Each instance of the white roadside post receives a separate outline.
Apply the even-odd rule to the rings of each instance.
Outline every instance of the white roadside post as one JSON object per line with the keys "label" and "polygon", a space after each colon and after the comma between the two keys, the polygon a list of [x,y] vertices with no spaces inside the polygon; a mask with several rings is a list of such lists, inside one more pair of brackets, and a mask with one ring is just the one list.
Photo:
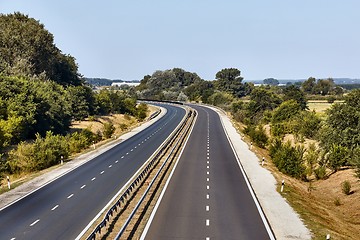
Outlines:
{"label": "white roadside post", "polygon": [[282,180],[281,191],[282,193],[284,189],[285,182],[286,181]]}
{"label": "white roadside post", "polygon": [[262,166],[264,166],[265,158],[263,156],[262,161]]}
{"label": "white roadside post", "polygon": [[11,189],[11,185],[9,176],[7,176],[7,179],[8,189]]}
{"label": "white roadside post", "polygon": [[326,240],[330,240],[331,236],[330,238],[330,234],[327,234],[326,236]]}
{"label": "white roadside post", "polygon": [[61,165],[63,165],[63,156],[61,156]]}
{"label": "white roadside post", "polygon": [[95,141],[93,141],[93,147],[95,150]]}

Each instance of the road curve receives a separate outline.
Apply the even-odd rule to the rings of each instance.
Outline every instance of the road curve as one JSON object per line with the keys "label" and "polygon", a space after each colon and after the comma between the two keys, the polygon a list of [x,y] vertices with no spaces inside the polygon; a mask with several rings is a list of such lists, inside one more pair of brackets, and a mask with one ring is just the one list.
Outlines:
{"label": "road curve", "polygon": [[84,228],[123,186],[171,133],[179,123],[185,114],[185,110],[176,106],[168,105],[161,105],[167,109],[167,114],[155,123],[143,131],[134,136],[56,180],[0,211],[0,239],[75,239]]}
{"label": "road curve", "polygon": [[175,169],[156,211],[152,213],[153,218],[149,221],[142,237],[146,239],[168,240],[175,239],[202,239],[206,240],[215,239],[271,239],[264,225],[265,220],[261,218],[259,212],[247,186],[231,147],[225,134],[217,113],[210,109],[198,106],[192,106],[198,111],[198,117],[191,135]]}

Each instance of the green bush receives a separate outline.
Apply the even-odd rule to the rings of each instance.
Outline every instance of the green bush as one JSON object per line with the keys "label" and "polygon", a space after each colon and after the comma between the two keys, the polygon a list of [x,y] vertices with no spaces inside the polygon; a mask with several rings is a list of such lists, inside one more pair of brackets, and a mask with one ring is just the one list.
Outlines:
{"label": "green bush", "polygon": [[264,149],[268,141],[268,138],[263,127],[264,126],[258,125],[260,126],[249,126],[244,129],[245,134],[247,134],[256,145]]}
{"label": "green bush", "polygon": [[336,99],[334,96],[330,96],[327,98],[327,102],[330,103],[334,103]]}
{"label": "green bush", "polygon": [[316,179],[324,179],[326,176],[326,168],[325,166],[321,166],[317,168],[314,171],[314,172]]}
{"label": "green bush", "polygon": [[342,188],[342,192],[347,195],[350,195],[351,193],[351,184],[350,182],[346,180],[347,181],[342,182],[341,186]]}
{"label": "green bush", "polygon": [[112,123],[104,123],[103,130],[103,135],[105,139],[111,138],[113,133],[115,132],[115,128]]}
{"label": "green bush", "polygon": [[69,146],[67,141],[65,137],[60,135],[54,135],[50,130],[43,139],[38,133],[36,139],[33,144],[23,142],[19,144],[17,148],[9,152],[9,165],[11,172],[31,172],[41,170],[50,167],[59,163],[62,155],[66,159],[69,155]]}
{"label": "green bush", "polygon": [[304,148],[299,146],[292,147],[290,142],[287,142],[284,144],[281,143],[279,139],[270,146],[270,155],[276,167],[282,172],[296,178],[305,179],[306,177],[306,169],[303,162]]}

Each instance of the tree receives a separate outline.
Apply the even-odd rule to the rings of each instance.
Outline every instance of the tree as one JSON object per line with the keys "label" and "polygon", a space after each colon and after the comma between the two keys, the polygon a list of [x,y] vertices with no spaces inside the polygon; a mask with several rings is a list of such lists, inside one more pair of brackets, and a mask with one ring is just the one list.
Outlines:
{"label": "tree", "polygon": [[66,89],[67,95],[67,101],[69,101],[71,107],[72,115],[75,120],[82,120],[90,115],[94,114],[94,109],[95,99],[94,95],[92,91],[89,87],[83,86],[71,86]]}
{"label": "tree", "polygon": [[289,120],[300,113],[301,108],[299,104],[294,100],[289,100],[284,102],[283,102],[273,111],[272,118],[271,122],[274,124],[274,123],[278,123]]}
{"label": "tree", "polygon": [[343,166],[347,163],[348,152],[349,152],[347,148],[336,144],[333,144],[330,148],[329,154],[327,155],[328,165],[330,168],[336,172],[337,171]]}
{"label": "tree", "polygon": [[263,113],[267,110],[272,110],[279,106],[280,105],[282,101],[279,96],[270,90],[265,88],[266,87],[258,87],[253,90],[250,95],[250,101],[247,108],[248,112],[248,117],[252,120],[256,122],[258,122],[262,117]]}
{"label": "tree", "polygon": [[231,95],[227,93],[219,92],[215,92],[215,93],[211,95],[208,99],[209,103],[215,106],[227,105],[231,103],[233,99],[232,95]]}
{"label": "tree", "polygon": [[310,94],[314,93],[314,89],[316,85],[316,79],[312,77],[309,78],[305,81],[303,82],[301,86],[303,90],[305,93]]}
{"label": "tree", "polygon": [[265,84],[275,86],[279,85],[279,81],[276,79],[272,78],[268,78],[263,80],[263,84]]}
{"label": "tree", "polygon": [[334,80],[330,78],[326,79],[322,79],[318,80],[316,86],[314,88],[314,93],[316,94],[320,94],[324,96],[330,93],[330,91],[334,88],[335,84],[334,85]]}
{"label": "tree", "polygon": [[42,75],[42,79],[50,79],[65,86],[72,85],[81,85],[82,82],[78,73],[78,68],[73,57],[64,54],[58,49],[54,43],[54,36],[46,30],[44,25],[26,15],[17,12],[17,13],[5,15],[0,14],[0,71],[6,75],[15,75],[28,77],[33,76],[38,76]]}
{"label": "tree", "polygon": [[295,86],[295,85],[292,85],[288,86],[283,89],[284,97],[283,97],[285,101],[290,100],[295,100],[299,105],[302,111],[303,110],[308,109],[307,104],[307,103],[304,92],[298,87]]}
{"label": "tree", "polygon": [[244,90],[244,86],[242,83],[243,77],[239,76],[241,75],[241,71],[235,68],[226,68],[216,73],[216,79],[215,86],[219,91],[223,91],[231,94],[236,97],[241,97],[245,95]]}

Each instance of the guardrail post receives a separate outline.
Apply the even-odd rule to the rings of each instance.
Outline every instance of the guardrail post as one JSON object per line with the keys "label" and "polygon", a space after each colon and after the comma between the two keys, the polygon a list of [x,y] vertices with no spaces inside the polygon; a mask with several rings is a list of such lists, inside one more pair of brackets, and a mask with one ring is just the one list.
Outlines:
{"label": "guardrail post", "polygon": [[284,189],[285,182],[286,181],[282,180],[281,191],[282,193]]}
{"label": "guardrail post", "polygon": [[7,178],[8,189],[11,189],[10,177],[8,175]]}

